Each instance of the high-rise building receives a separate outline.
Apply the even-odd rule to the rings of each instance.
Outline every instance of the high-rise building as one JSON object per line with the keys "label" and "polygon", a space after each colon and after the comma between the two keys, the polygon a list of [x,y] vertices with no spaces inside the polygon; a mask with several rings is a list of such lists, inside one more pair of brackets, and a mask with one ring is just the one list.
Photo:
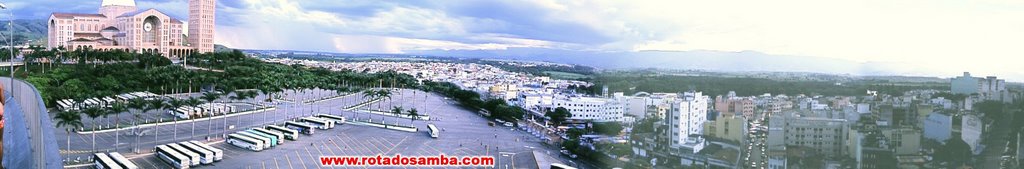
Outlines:
{"label": "high-rise building", "polygon": [[671,106],[669,117],[664,120],[669,127],[671,132],[669,136],[670,140],[670,147],[677,148],[685,144],[690,135],[698,135],[703,133],[703,125],[707,120],[708,105],[709,97],[704,95],[700,92],[686,92],[678,99],[674,100]]}
{"label": "high-rise building", "polygon": [[188,38],[190,45],[198,49],[198,51],[202,53],[213,52],[214,44],[215,12],[216,0],[189,0],[189,17]]}
{"label": "high-rise building", "polygon": [[963,76],[956,77],[951,80],[951,92],[955,94],[964,94],[969,95],[974,94],[978,94],[979,99],[984,100],[992,100],[1011,101],[1012,97],[1006,89],[1005,80],[999,79],[995,76],[979,77],[972,77],[969,72],[964,72]]}

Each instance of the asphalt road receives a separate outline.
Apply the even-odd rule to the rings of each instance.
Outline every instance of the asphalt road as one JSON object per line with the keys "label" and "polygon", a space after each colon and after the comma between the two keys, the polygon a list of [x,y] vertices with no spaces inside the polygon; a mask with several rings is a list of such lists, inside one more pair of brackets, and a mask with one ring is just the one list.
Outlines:
{"label": "asphalt road", "polygon": [[[531,160],[519,155],[534,151],[545,153],[558,157],[557,150],[546,149],[539,139],[525,132],[501,126],[487,126],[487,121],[474,113],[460,108],[444,98],[437,95],[403,90],[402,94],[397,94],[389,101],[385,101],[365,106],[374,108],[400,106],[406,109],[415,108],[421,113],[432,116],[432,121],[414,121],[392,117],[342,111],[341,108],[360,103],[363,99],[360,93],[347,97],[308,104],[302,104],[302,100],[316,98],[317,94],[291,94],[284,100],[291,100],[278,103],[278,110],[228,118],[228,125],[239,124],[232,129],[226,129],[221,120],[214,120],[212,131],[207,133],[209,122],[196,122],[196,137],[191,137],[191,124],[184,122],[174,125],[166,125],[150,127],[143,130],[151,130],[153,134],[141,137],[141,153],[129,153],[128,145],[123,142],[119,150],[141,166],[148,166],[152,168],[166,168],[164,163],[151,154],[151,150],[155,145],[186,140],[203,140],[208,134],[214,137],[210,142],[213,146],[226,150],[224,160],[213,164],[217,168],[327,168],[319,165],[318,157],[322,155],[389,155],[400,154],[404,156],[431,156],[443,154],[447,156],[477,156],[484,155],[497,157],[497,166],[501,168],[535,168],[535,165],[527,165]],[[279,146],[259,152],[254,152],[223,143],[218,137],[222,134],[271,123],[279,124],[290,118],[310,115],[317,113],[325,113],[378,121],[382,120],[386,123],[412,124],[421,129],[416,133],[345,124],[329,130],[319,130],[313,135],[301,135],[298,141],[289,141]],[[71,152],[81,160],[85,159],[91,146],[91,135],[72,133],[72,148],[77,151],[86,151],[79,153]],[[113,143],[113,133],[97,133],[97,147],[104,147],[103,151],[112,151]],[[430,138],[425,127],[429,122],[444,130],[439,139]],[[326,96],[328,92],[324,91],[320,96]],[[502,154],[511,154],[507,157],[499,156]],[[267,115],[267,120],[263,120],[263,115]],[[66,134],[61,131],[58,136]],[[159,136],[154,135],[159,130]],[[65,144],[62,139],[59,144]]]}

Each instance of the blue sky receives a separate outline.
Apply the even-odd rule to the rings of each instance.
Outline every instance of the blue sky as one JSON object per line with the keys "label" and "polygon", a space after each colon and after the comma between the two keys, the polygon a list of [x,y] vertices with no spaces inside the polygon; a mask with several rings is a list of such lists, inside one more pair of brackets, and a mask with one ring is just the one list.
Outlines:
{"label": "blue sky", "polygon": [[[218,0],[216,42],[230,47],[252,49],[280,49],[359,53],[405,53],[422,50],[504,50],[510,48],[533,48],[593,52],[682,51],[758,52],[773,55],[805,56],[847,60],[857,63],[885,63],[897,73],[916,75],[955,76],[964,70],[981,75],[1002,75],[1024,80],[1024,50],[1019,50],[1024,42],[1024,1],[1014,0],[877,0],[843,1],[799,0],[760,1],[723,0],[719,1],[691,0],[659,1],[601,0],[458,0],[436,1],[402,0],[387,1],[371,0]],[[51,11],[94,13],[101,0],[20,0],[2,1],[13,7],[18,18],[46,18]],[[139,8],[156,8],[184,20],[187,16],[187,0],[137,0]]]}

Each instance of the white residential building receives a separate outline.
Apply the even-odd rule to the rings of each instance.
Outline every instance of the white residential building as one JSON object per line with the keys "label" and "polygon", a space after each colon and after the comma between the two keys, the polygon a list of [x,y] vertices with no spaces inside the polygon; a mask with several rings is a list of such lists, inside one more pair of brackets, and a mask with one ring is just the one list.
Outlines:
{"label": "white residential building", "polygon": [[831,118],[810,116],[804,112],[794,112],[784,112],[783,114],[770,117],[769,123],[770,127],[768,139],[768,146],[791,146],[804,147],[816,150],[817,152],[830,157],[835,157],[843,155],[845,143],[849,130],[846,119],[841,118]]}
{"label": "white residential building", "polygon": [[569,97],[567,98],[560,98],[554,99],[551,108],[552,110],[556,108],[561,107],[568,109],[572,115],[567,119],[576,120],[590,120],[600,122],[614,121],[621,122],[624,114],[623,104],[621,104],[615,99],[588,97]]}
{"label": "white residential building", "polygon": [[704,95],[700,92],[685,92],[680,98],[675,100],[671,105],[670,113],[668,118],[665,118],[665,122],[671,127],[670,143],[670,147],[677,148],[685,144],[690,135],[703,133],[703,125],[707,120],[707,115],[710,97]]}
{"label": "white residential building", "polygon": [[951,136],[953,124],[952,123],[952,116],[946,113],[938,111],[930,113],[925,119],[923,130],[924,138],[934,140],[943,143],[945,143]]}
{"label": "white residential building", "polygon": [[972,114],[967,114],[962,116],[961,124],[961,139],[968,144],[972,152],[976,155],[981,152],[980,146],[982,142],[982,134],[984,131],[984,124],[981,119],[977,116]]}

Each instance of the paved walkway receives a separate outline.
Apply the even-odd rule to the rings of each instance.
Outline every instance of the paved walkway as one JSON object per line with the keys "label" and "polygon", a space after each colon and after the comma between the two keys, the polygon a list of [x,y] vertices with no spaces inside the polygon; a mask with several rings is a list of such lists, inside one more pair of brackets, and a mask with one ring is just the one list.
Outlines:
{"label": "paved walkway", "polygon": [[4,87],[3,97],[7,99],[8,104],[4,105],[6,124],[4,131],[5,136],[4,141],[4,153],[5,157],[3,163],[6,168],[62,168],[62,164],[54,136],[48,133],[53,133],[53,124],[48,117],[45,107],[38,92],[32,85],[20,80],[12,80],[7,77],[0,77],[0,82]]}

